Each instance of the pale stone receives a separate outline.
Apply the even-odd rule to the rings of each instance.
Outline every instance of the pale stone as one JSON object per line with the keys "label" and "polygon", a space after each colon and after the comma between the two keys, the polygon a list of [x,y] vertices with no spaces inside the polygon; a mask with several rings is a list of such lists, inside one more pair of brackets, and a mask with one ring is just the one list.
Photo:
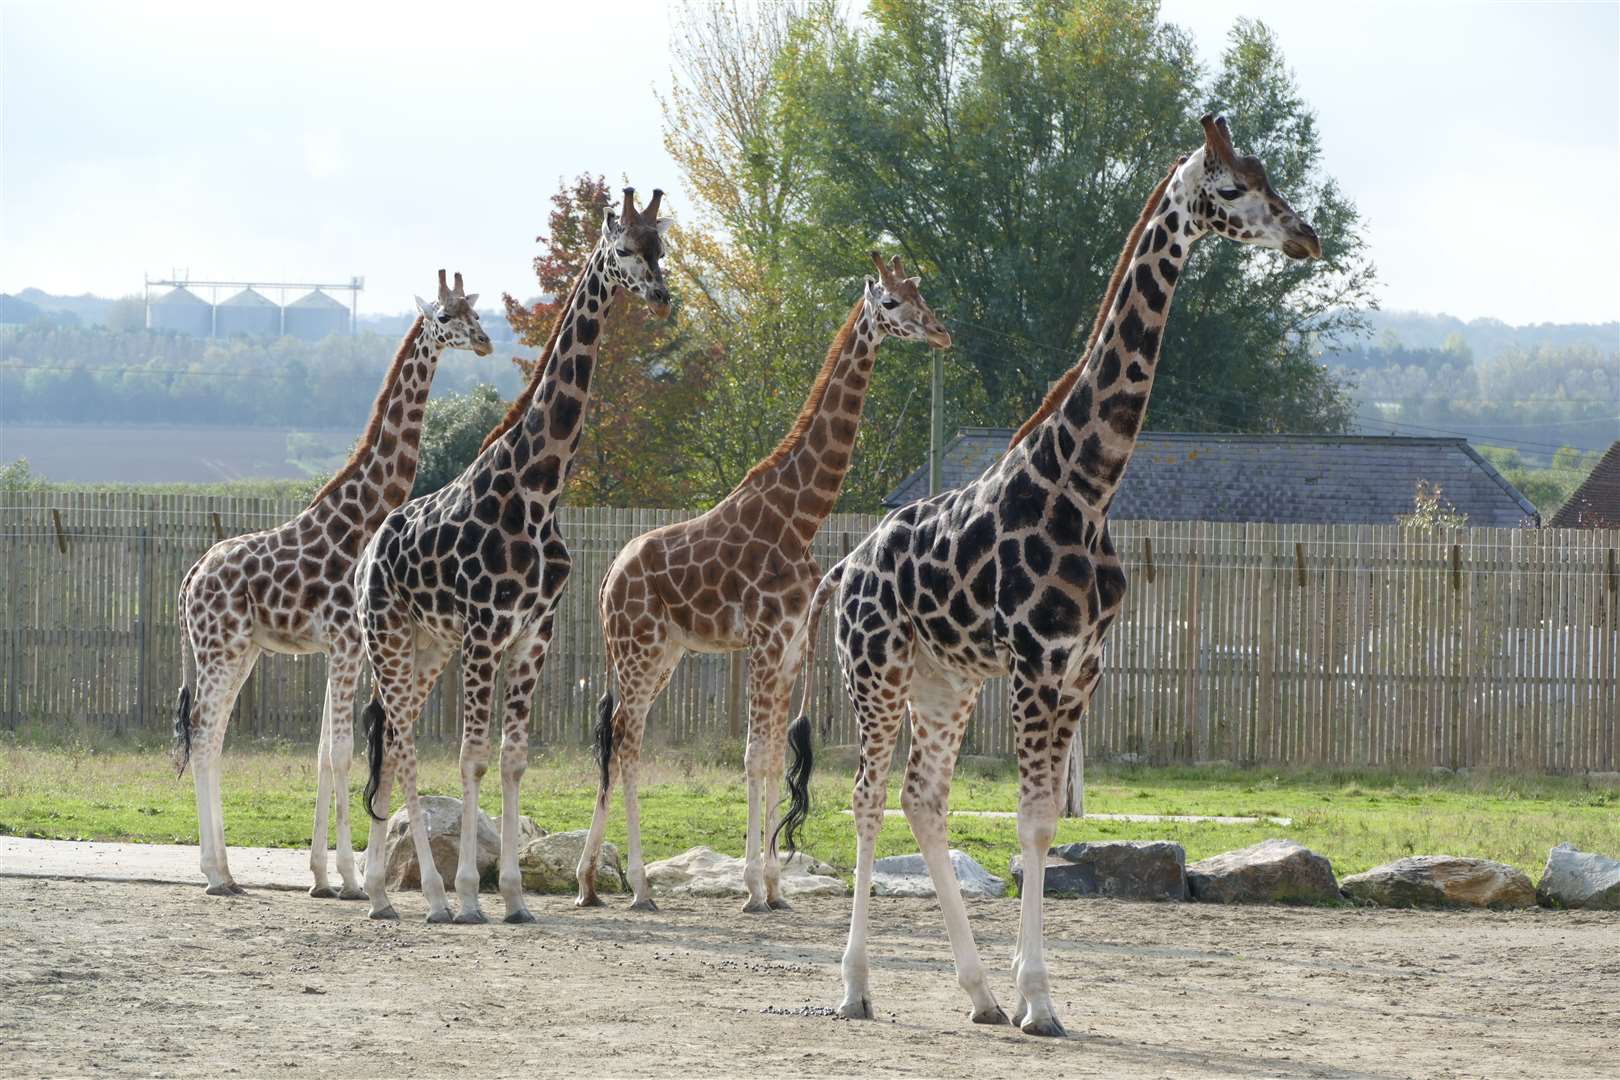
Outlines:
{"label": "pale stone", "polygon": [[[873,895],[884,896],[932,898],[937,896],[921,852],[875,860],[873,867]],[[988,898],[1005,896],[1006,881],[991,874],[967,854],[952,848],[948,855],[963,896]]]}
{"label": "pale stone", "polygon": [[[518,863],[525,891],[541,893],[571,893],[577,889],[577,870],[587,835],[586,829],[544,835],[531,841],[519,850]],[[596,890],[603,893],[623,893],[627,888],[618,851],[611,842],[603,841],[597,857]]]}
{"label": "pale stone", "polygon": [[1345,894],[1358,901],[1387,907],[1450,906],[1521,908],[1535,905],[1536,894],[1527,876],[1516,868],[1489,860],[1436,855],[1404,858],[1346,878],[1341,885]]}
{"label": "pale stone", "polygon": [[[743,859],[722,854],[706,846],[698,846],[671,858],[651,863],[646,866],[649,887],[661,893],[702,897],[741,898],[748,895],[743,879],[745,863]],[[833,868],[810,858],[802,852],[796,852],[791,858],[782,860],[780,878],[783,896],[845,896],[849,890]]]}
{"label": "pale stone", "polygon": [[1538,901],[1545,906],[1568,908],[1606,910],[1620,910],[1620,861],[1600,854],[1583,852],[1566,843],[1551,848],[1537,893]]}
{"label": "pale stone", "polygon": [[1188,886],[1192,898],[1201,902],[1234,903],[1334,903],[1340,901],[1340,893],[1329,860],[1290,840],[1270,839],[1248,847],[1195,862],[1187,867]]}

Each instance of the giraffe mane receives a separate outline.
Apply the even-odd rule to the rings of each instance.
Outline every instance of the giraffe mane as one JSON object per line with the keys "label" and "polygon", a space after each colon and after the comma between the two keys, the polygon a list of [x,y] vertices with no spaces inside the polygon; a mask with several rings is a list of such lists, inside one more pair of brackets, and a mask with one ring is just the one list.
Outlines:
{"label": "giraffe mane", "polygon": [[364,459],[375,449],[379,438],[387,403],[393,392],[407,358],[411,356],[424,329],[424,318],[419,314],[402,341],[398,351],[390,366],[373,406],[368,425],[347,461],[315,495],[309,505],[314,506],[328,497],[343,483],[358,472]]}
{"label": "giraffe mane", "polygon": [[588,262],[576,278],[568,293],[563,299],[546,344],[537,356],[533,375],[500,421],[488,434],[480,446],[480,454],[518,423],[530,406],[544,379],[554,348],[573,306],[574,301],[587,276]]}
{"label": "giraffe mane", "polygon": [[1026,420],[1009,442],[1008,449],[1013,449],[1037,426],[1052,414],[1063,402],[1089,362],[1108,314],[1113,308],[1123,279],[1141,235],[1179,166],[1185,158],[1176,161],[1155,188],[1130,232],[1114,268],[1080,359],[1049,390],[1038,409]]}
{"label": "giraffe mane", "polygon": [[802,408],[793,425],[772,452],[754,466],[745,477],[743,482],[750,480],[778,464],[802,442],[823,402],[828,385],[840,355],[853,335],[855,326],[864,309],[865,293],[857,300],[831,345],[821,368]]}

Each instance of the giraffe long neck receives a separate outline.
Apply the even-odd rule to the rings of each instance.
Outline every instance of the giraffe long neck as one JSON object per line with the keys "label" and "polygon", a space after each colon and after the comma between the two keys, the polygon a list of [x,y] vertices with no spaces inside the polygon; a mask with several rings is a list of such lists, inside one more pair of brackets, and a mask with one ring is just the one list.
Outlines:
{"label": "giraffe long neck", "polygon": [[1106,514],[1134,449],[1152,389],[1163,331],[1168,319],[1175,288],[1191,244],[1201,234],[1190,227],[1180,185],[1169,185],[1148,212],[1139,236],[1134,232],[1121,259],[1123,271],[1111,296],[1091,350],[1065,379],[1073,382],[1060,404],[1018,442],[1015,452],[1025,453],[1036,472],[1060,480],[1097,511]]}
{"label": "giraffe long neck", "polygon": [[426,403],[444,344],[419,315],[402,343],[375,402],[368,425],[347,465],[316,495],[311,508],[343,513],[368,534],[376,529],[388,512],[404,502],[414,483],[419,460],[419,445]]}
{"label": "giraffe long neck", "polygon": [[851,463],[854,445],[880,339],[863,297],[853,307],[828,352],[827,358],[793,427],[772,454],[757,464],[729,498],[745,498],[757,491],[807,546],[836,502]]}
{"label": "giraffe long neck", "polygon": [[582,433],[591,380],[603,323],[621,288],[609,280],[605,267],[606,253],[600,245],[591,255],[569,295],[553,344],[526,410],[499,441],[510,456],[497,452],[494,462],[496,468],[514,468],[519,474],[521,487],[532,497],[554,504],[571,471]]}

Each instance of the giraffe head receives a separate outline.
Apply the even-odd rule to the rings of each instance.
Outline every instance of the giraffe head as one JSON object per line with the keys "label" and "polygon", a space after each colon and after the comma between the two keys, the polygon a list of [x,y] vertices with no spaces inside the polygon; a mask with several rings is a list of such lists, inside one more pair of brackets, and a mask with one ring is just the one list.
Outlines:
{"label": "giraffe head", "polygon": [[865,300],[867,313],[873,324],[883,335],[906,340],[925,340],[935,348],[948,348],[951,344],[951,336],[920,294],[918,287],[920,277],[904,277],[899,256],[894,256],[887,265],[876,250],[869,253],[878,273],[877,277],[866,277]]}
{"label": "giraffe head", "polygon": [[599,244],[604,254],[604,265],[611,285],[628,289],[652,305],[660,318],[669,317],[671,298],[660,267],[663,250],[662,239],[670,220],[657,218],[663,192],[656,188],[645,210],[638,212],[634,206],[634,188],[625,187],[622,212],[616,216],[612,209],[606,211]]}
{"label": "giraffe head", "polygon": [[439,282],[438,299],[431,303],[418,296],[415,300],[426,330],[433,334],[442,347],[449,349],[467,349],[479,356],[489,356],[494,349],[474,307],[479,294],[465,295],[461,272],[455,273],[453,287],[446,284],[446,270],[440,269],[438,273]]}
{"label": "giraffe head", "polygon": [[1264,166],[1257,157],[1236,153],[1225,118],[1207,114],[1200,118],[1206,134],[1205,145],[1188,158],[1181,169],[1185,195],[1195,232],[1213,231],[1239,242],[1280,250],[1291,259],[1321,258],[1322,250],[1317,234],[1270,185]]}

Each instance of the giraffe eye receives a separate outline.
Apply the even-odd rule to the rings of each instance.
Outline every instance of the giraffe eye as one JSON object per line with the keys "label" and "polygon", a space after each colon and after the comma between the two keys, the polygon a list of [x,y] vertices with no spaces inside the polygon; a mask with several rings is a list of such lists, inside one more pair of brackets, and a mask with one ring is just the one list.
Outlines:
{"label": "giraffe eye", "polygon": [[882,306],[887,309],[892,309],[898,306],[899,301],[890,297],[882,302]]}
{"label": "giraffe eye", "polygon": [[1224,200],[1231,201],[1236,200],[1242,192],[1235,188],[1217,189],[1217,195]]}
{"label": "giraffe eye", "polygon": [[447,324],[450,320],[450,316],[446,313],[442,313],[438,315],[438,321],[442,324]]}

